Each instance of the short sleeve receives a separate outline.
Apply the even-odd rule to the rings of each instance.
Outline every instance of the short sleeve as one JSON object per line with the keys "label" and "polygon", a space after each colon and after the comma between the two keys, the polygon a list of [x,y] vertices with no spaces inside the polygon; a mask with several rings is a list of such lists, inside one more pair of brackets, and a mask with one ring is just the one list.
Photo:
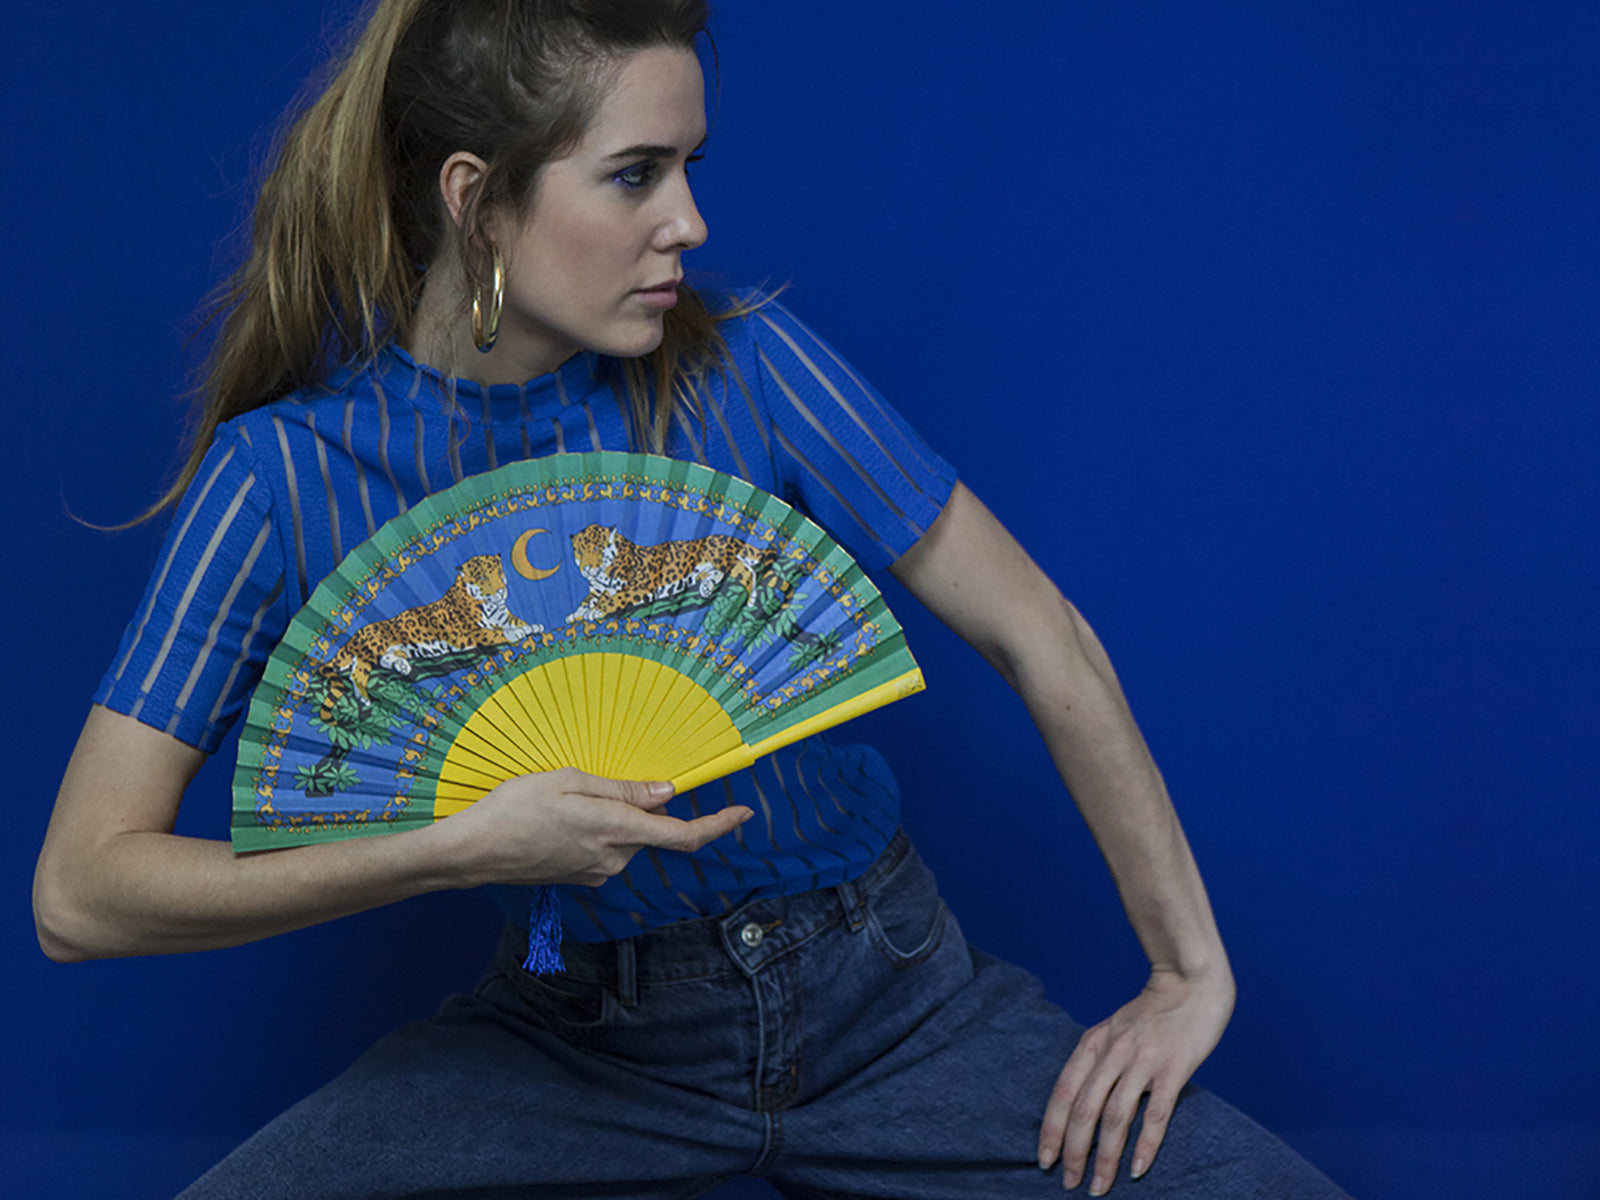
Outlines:
{"label": "short sleeve", "polygon": [[954,469],[929,448],[909,424],[827,344],[778,303],[768,303],[746,318],[753,343],[759,389],[771,424],[772,450],[787,499],[797,499],[863,566],[887,567],[915,543],[939,515],[957,480]]}
{"label": "short sleeve", "polygon": [[269,489],[258,475],[247,439],[225,424],[217,436],[174,515],[151,580],[110,667],[93,695],[94,702],[164,731],[207,753],[213,752],[244,707],[268,655],[282,634],[283,561],[274,529]]}

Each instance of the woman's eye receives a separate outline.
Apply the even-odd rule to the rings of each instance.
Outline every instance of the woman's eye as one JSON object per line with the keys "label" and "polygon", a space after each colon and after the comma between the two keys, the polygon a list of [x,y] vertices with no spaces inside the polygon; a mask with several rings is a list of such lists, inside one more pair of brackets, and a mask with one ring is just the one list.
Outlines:
{"label": "woman's eye", "polygon": [[658,168],[654,162],[644,162],[629,167],[613,176],[616,182],[628,189],[642,189],[655,180]]}

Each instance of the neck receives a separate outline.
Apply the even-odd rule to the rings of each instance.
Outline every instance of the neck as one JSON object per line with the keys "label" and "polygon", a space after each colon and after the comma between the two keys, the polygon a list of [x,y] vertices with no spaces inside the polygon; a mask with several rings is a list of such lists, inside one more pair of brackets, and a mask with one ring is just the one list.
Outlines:
{"label": "neck", "polygon": [[483,385],[518,384],[553,371],[572,356],[572,351],[542,345],[510,328],[504,314],[496,343],[488,353],[479,351],[472,338],[471,297],[458,265],[441,264],[428,271],[416,312],[413,332],[403,347],[417,361],[445,373]]}

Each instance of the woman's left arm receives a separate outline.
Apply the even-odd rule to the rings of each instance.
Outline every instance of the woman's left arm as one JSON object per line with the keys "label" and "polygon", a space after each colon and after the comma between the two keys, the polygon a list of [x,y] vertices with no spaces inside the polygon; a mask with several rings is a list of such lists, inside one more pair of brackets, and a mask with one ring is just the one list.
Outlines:
{"label": "woman's left arm", "polygon": [[979,500],[959,482],[935,525],[891,568],[892,574],[1001,673],[1023,700],[1113,874],[1122,902],[1152,967],[1143,991],[1106,1020],[1086,1031],[1060,1074],[1044,1114],[1037,1153],[1042,1168],[1061,1160],[1066,1187],[1081,1182],[1097,1125],[1100,1132],[1091,1195],[1110,1188],[1139,1100],[1150,1095],[1131,1167],[1135,1178],[1149,1168],[1183,1086],[1218,1041],[1234,1006],[1234,981],[1198,870],[1165,788],[1102,647],[1083,618]]}

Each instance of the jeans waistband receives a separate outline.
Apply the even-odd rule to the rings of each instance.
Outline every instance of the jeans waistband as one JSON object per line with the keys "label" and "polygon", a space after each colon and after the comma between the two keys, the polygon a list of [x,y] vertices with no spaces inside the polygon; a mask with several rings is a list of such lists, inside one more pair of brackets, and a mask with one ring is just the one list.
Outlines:
{"label": "jeans waistband", "polygon": [[[906,833],[899,829],[878,858],[853,881],[805,893],[758,898],[724,914],[648,930],[632,938],[610,942],[565,942],[562,947],[565,978],[613,985],[625,1004],[630,1003],[640,983],[686,982],[726,975],[751,975],[835,925],[846,922],[853,931],[862,928],[865,899],[877,890],[912,850]],[[509,974],[520,972],[527,945],[527,931],[510,925],[502,936],[496,966]]]}

